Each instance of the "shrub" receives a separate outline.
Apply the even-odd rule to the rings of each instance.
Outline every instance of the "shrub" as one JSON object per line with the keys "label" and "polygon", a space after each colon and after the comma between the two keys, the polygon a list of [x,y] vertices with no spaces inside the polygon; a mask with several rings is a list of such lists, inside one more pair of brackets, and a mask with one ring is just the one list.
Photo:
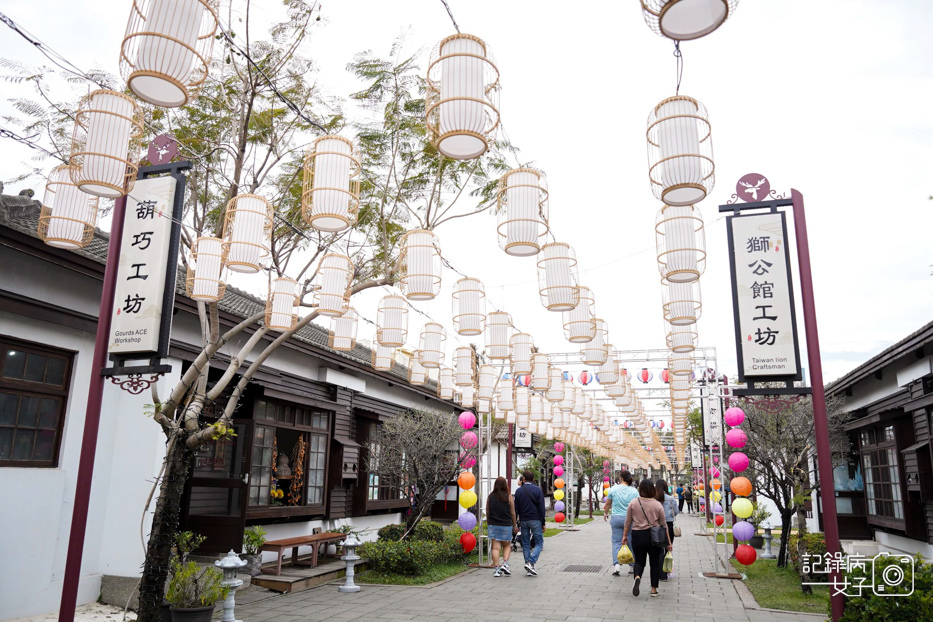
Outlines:
{"label": "shrub", "polygon": [[221,584],[223,573],[215,567],[207,567],[201,570],[195,562],[182,563],[176,556],[171,562],[171,576],[167,593],[167,600],[174,606],[180,608],[194,608],[212,606],[218,601],[226,598],[229,589]]}
{"label": "shrub", "polygon": [[[933,564],[924,562],[919,555],[914,558],[914,572],[913,595],[892,597],[896,594],[907,594],[911,587],[908,579],[899,585],[894,587],[886,586],[887,594],[883,596],[875,594],[871,588],[863,588],[860,596],[854,596],[846,598],[846,608],[841,622],[876,622],[880,620],[887,622],[933,622]],[[900,566],[905,577],[909,577],[910,563],[902,561],[906,556],[887,556],[875,558],[873,565],[869,559],[864,569],[853,569],[845,574],[850,585],[858,585],[863,579],[866,585],[870,585],[873,581],[876,586],[884,583],[881,578],[883,570],[890,566]],[[849,588],[848,593],[856,593],[855,589]]]}
{"label": "shrub", "polygon": [[378,541],[400,541],[406,530],[406,526],[403,524],[391,524],[383,527],[378,530]]}
{"label": "shrub", "polygon": [[245,554],[252,555],[258,554],[266,541],[266,531],[260,526],[253,526],[248,528],[244,531],[243,548]]}
{"label": "shrub", "polygon": [[455,525],[446,531],[437,523],[427,522],[428,526],[425,531],[430,537],[439,537],[437,541],[414,537],[404,541],[390,539],[396,534],[400,537],[404,532],[404,525],[389,525],[379,530],[379,541],[364,544],[360,554],[368,560],[370,568],[378,572],[417,576],[424,573],[432,566],[459,560],[465,557],[458,537],[464,532]]}
{"label": "shrub", "polygon": [[423,520],[416,525],[413,535],[413,539],[421,541],[440,542],[444,540],[445,531],[442,525],[436,522]]}
{"label": "shrub", "polygon": [[[804,537],[807,553],[811,556],[824,556],[827,552],[824,533],[818,532],[808,532]],[[788,550],[790,560],[795,571],[799,574],[801,565],[798,556],[798,536],[795,534],[790,534],[788,541]],[[810,574],[813,580],[817,580],[814,575]]]}

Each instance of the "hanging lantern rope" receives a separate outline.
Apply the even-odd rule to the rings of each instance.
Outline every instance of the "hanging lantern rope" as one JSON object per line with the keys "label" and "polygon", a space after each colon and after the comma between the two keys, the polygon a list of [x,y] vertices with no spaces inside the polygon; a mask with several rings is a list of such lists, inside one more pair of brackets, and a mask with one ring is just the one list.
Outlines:
{"label": "hanging lantern rope", "polygon": [[360,204],[360,183],[361,165],[359,155],[352,141],[338,135],[326,135],[316,139],[304,159],[302,193],[302,215],[305,222],[318,231],[327,232],[340,232],[355,224]]}
{"label": "hanging lantern rope", "polygon": [[265,315],[265,323],[268,328],[281,331],[288,331],[295,327],[298,321],[296,310],[299,304],[298,285],[295,280],[287,277],[281,277],[273,280],[269,288],[269,293],[266,304]]}
{"label": "hanging lantern rope", "polygon": [[499,181],[497,194],[498,236],[500,248],[512,256],[528,256],[537,254],[544,243],[549,230],[549,215],[547,183],[543,172],[529,167],[521,167],[508,171]]}
{"label": "hanging lantern rope", "polygon": [[45,243],[54,247],[72,250],[87,246],[93,238],[98,208],[99,199],[95,196],[91,196],[81,191],[72,179],[71,165],[60,165],[52,170],[46,184],[38,224],[38,237]]}
{"label": "hanging lantern rope", "polygon": [[650,183],[655,197],[667,205],[676,206],[696,205],[712,191],[715,181],[710,122],[705,106],[691,97],[677,95],[661,101],[649,114],[647,135]]}

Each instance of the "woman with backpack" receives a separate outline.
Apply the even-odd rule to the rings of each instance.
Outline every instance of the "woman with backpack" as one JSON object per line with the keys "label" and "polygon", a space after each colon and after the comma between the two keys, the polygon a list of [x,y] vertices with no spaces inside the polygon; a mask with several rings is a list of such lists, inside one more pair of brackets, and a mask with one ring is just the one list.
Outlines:
{"label": "woman with backpack", "polygon": [[657,501],[655,484],[645,478],[638,486],[639,497],[629,504],[625,522],[622,544],[630,544],[635,561],[634,583],[632,593],[637,597],[640,592],[640,582],[649,561],[650,569],[651,597],[659,596],[658,589],[662,567],[664,552],[671,550],[663,504]]}

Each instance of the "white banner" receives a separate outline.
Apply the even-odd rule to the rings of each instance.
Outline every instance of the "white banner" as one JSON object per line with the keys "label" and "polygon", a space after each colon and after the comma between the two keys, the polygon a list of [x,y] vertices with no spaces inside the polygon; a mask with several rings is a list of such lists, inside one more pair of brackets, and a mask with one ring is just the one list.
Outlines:
{"label": "white banner", "polygon": [[729,217],[732,246],[734,305],[736,315],[739,365],[745,377],[796,376],[798,372],[798,352],[791,283],[789,276],[788,253],[783,212]]}
{"label": "white banner", "polygon": [[723,442],[722,429],[723,422],[722,403],[721,399],[717,393],[716,395],[706,395],[701,398],[701,408],[703,420],[704,443],[706,446],[719,445]]}
{"label": "white banner", "polygon": [[177,258],[170,262],[168,256],[171,238],[173,205],[177,181],[172,176],[137,180],[131,194],[127,199],[114,303],[114,310],[109,341],[109,352],[118,354],[133,353],[153,353],[158,352],[164,293],[168,266],[176,270]]}

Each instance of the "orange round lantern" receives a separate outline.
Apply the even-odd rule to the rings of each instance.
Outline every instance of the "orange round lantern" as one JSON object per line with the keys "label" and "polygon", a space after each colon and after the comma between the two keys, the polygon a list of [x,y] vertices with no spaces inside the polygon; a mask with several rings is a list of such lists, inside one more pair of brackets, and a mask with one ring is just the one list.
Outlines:
{"label": "orange round lantern", "polygon": [[561,489],[564,487],[565,483],[563,479],[561,478],[557,478],[554,482],[554,483],[555,488]]}
{"label": "orange round lantern", "polygon": [[713,480],[712,481],[712,485],[713,489],[718,490],[722,487],[722,483],[719,479],[715,479]]}
{"label": "orange round lantern", "polygon": [[465,471],[460,474],[457,481],[458,485],[461,489],[468,490],[473,488],[476,482],[475,476],[469,471]]}
{"label": "orange round lantern", "polygon": [[750,480],[745,477],[737,477],[732,479],[730,484],[731,490],[734,494],[741,497],[745,497],[751,494],[752,490],[752,486]]}
{"label": "orange round lantern", "polygon": [[604,482],[603,485],[604,490],[606,490],[610,488],[610,486],[609,482]]}

